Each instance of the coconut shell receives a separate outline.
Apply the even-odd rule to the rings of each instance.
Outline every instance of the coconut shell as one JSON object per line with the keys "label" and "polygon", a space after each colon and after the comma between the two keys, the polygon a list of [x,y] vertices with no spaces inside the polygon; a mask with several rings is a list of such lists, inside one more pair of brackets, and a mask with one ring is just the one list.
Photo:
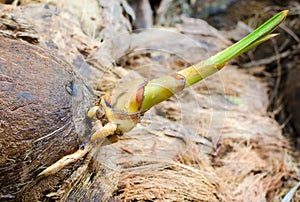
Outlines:
{"label": "coconut shell", "polygon": [[37,182],[34,181],[37,174],[42,170],[63,156],[77,150],[88,132],[85,126],[85,112],[88,108],[88,101],[89,94],[83,82],[76,76],[70,65],[47,51],[25,42],[0,37],[0,146],[1,150],[0,157],[0,199],[13,199],[18,200],[22,196],[25,201],[41,200],[40,192],[50,192],[51,187],[55,187],[58,183],[60,178],[67,177],[66,173],[62,173],[58,176]]}

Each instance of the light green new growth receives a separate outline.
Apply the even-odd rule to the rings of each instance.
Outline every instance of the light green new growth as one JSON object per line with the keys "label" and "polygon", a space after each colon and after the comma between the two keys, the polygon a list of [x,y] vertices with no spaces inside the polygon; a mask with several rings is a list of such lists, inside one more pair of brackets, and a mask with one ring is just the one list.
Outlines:
{"label": "light green new growth", "polygon": [[153,106],[171,97],[176,93],[181,91],[185,88],[198,82],[223,68],[227,62],[257,45],[277,35],[270,33],[277,28],[280,23],[283,22],[289,11],[284,10],[267,21],[247,36],[226,49],[207,59],[187,68],[173,74],[160,77],[149,81],[143,80],[142,82],[138,81],[131,81],[127,83],[123,83],[116,87],[112,92],[101,97],[100,106],[103,110],[108,121],[118,126],[117,129],[121,132],[126,132],[132,129],[139,121],[143,114]]}
{"label": "light green new growth", "polygon": [[[284,10],[273,17],[267,21],[251,33],[236,43],[206,60],[199,63],[190,67],[179,72],[178,73],[185,76],[187,80],[187,86],[191,85],[214,73],[224,66],[228,61],[244,53],[252,48],[269,39],[277,35],[278,34],[269,34],[276,29],[280,23],[284,21],[288,13],[288,10]],[[195,71],[199,73],[198,75],[191,75],[189,68],[195,68]]]}
{"label": "light green new growth", "polygon": [[284,20],[288,13],[288,10],[284,10],[273,17],[267,21],[255,30],[250,34],[238,42],[226,49],[221,52],[210,58],[212,64],[223,64],[230,60],[247,51],[257,45],[277,35],[275,34],[271,35],[269,34],[275,30],[278,26]]}
{"label": "light green new growth", "polygon": [[277,35],[275,34],[270,34],[285,18],[288,13],[287,9],[279,13],[269,20],[243,39],[226,49],[215,55],[199,63],[171,75],[167,75],[150,81],[133,81],[121,84],[110,92],[101,97],[100,101],[95,104],[88,112],[88,117],[99,119],[95,123],[93,128],[94,132],[89,143],[85,147],[72,154],[65,156],[42,172],[38,176],[39,179],[54,173],[60,170],[67,165],[78,160],[88,153],[94,147],[95,140],[100,145],[104,138],[108,138],[112,143],[118,141],[118,135],[131,130],[138,123],[145,112],[155,105],[167,99],[176,93],[193,84],[205,78],[221,69],[227,62],[257,45]]}

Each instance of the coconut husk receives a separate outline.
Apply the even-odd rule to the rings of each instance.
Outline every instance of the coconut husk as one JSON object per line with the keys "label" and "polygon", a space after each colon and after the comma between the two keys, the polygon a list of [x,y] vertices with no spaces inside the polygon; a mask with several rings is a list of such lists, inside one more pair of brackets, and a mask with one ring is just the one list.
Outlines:
{"label": "coconut husk", "polygon": [[[227,65],[223,70],[148,111],[140,124],[130,132],[124,134],[118,143],[95,148],[86,158],[48,178],[41,179],[36,187],[49,183],[54,178],[58,182],[46,190],[37,189],[36,197],[29,199],[44,201],[54,200],[61,201],[106,201],[110,200],[125,201],[271,201],[279,195],[286,181],[294,176],[295,168],[288,141],[282,134],[282,129],[278,123],[268,115],[267,108],[269,103],[268,94],[269,89],[266,82],[233,65]],[[137,33],[126,33],[103,41],[93,45],[96,40],[80,31],[80,21],[69,26],[70,21],[65,19],[64,9],[55,16],[62,25],[50,29],[49,33],[42,30],[49,20],[42,18],[45,5],[30,5],[12,9],[2,8],[2,12],[8,12],[16,18],[26,12],[26,21],[30,23],[39,36],[39,46],[53,50],[54,46],[59,55],[75,66],[75,70],[79,72],[87,83],[99,94],[112,88],[122,81],[140,77],[151,78],[173,72],[209,56],[228,46],[228,41],[214,30],[212,34],[204,34],[191,30],[190,24],[168,29],[154,29]],[[79,39],[70,33],[55,35],[56,40],[52,40],[51,46],[44,46],[54,32],[63,33],[64,29],[71,31],[77,30],[74,35],[83,37]],[[194,23],[194,29],[213,30],[208,24],[185,19],[187,23]],[[17,194],[1,188],[2,197]],[[32,190],[27,188],[21,195],[29,196]],[[49,148],[45,146],[43,155],[49,157]],[[50,158],[48,163],[57,161],[57,158]],[[47,13],[56,11],[50,6]],[[81,63],[74,62],[79,56]],[[33,173],[30,180],[35,181]],[[60,147],[66,144],[62,141]],[[27,201],[27,197],[20,200]],[[61,54],[67,50],[66,55]],[[72,141],[67,142],[72,145]]]}
{"label": "coconut husk", "polygon": [[[1,170],[0,184],[1,188],[1,200],[9,200],[7,199],[21,200],[21,195],[25,201],[33,201],[43,197],[42,192],[46,192],[54,186],[59,185],[59,179],[50,177],[46,182],[41,182],[33,180],[43,167],[50,165],[60,157],[76,150],[81,141],[86,136],[85,113],[89,105],[88,101],[91,94],[69,64],[53,55],[49,52],[37,47],[24,42],[3,37],[0,37],[0,59],[1,63],[0,67],[1,99],[1,115],[0,113],[1,126],[0,130],[1,134],[0,142],[1,148],[0,164]],[[60,177],[65,178],[68,173],[60,173]]]}

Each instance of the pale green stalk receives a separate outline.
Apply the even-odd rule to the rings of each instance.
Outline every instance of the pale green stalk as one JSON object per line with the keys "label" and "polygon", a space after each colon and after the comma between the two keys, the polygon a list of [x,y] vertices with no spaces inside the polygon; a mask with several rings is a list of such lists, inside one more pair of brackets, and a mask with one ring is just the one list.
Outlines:
{"label": "pale green stalk", "polygon": [[243,39],[224,50],[205,60],[171,75],[167,75],[159,78],[148,81],[144,80],[140,81],[133,81],[121,84],[114,89],[111,93],[108,93],[102,97],[99,103],[100,107],[104,113],[108,121],[118,126],[117,131],[121,133],[131,130],[139,121],[143,114],[153,106],[169,98],[178,92],[189,86],[194,84],[223,68],[227,62],[257,45],[277,35],[270,33],[277,28],[287,15],[288,11],[286,10],[279,13],[267,21]]}
{"label": "pale green stalk", "polygon": [[289,11],[284,10],[273,17],[267,21],[248,35],[236,43],[206,60],[178,72],[178,73],[186,77],[187,82],[186,87],[191,85],[205,78],[214,73],[220,69],[230,60],[242,54],[250,49],[271,38],[278,34],[269,34],[276,29],[280,23],[284,21]]}

